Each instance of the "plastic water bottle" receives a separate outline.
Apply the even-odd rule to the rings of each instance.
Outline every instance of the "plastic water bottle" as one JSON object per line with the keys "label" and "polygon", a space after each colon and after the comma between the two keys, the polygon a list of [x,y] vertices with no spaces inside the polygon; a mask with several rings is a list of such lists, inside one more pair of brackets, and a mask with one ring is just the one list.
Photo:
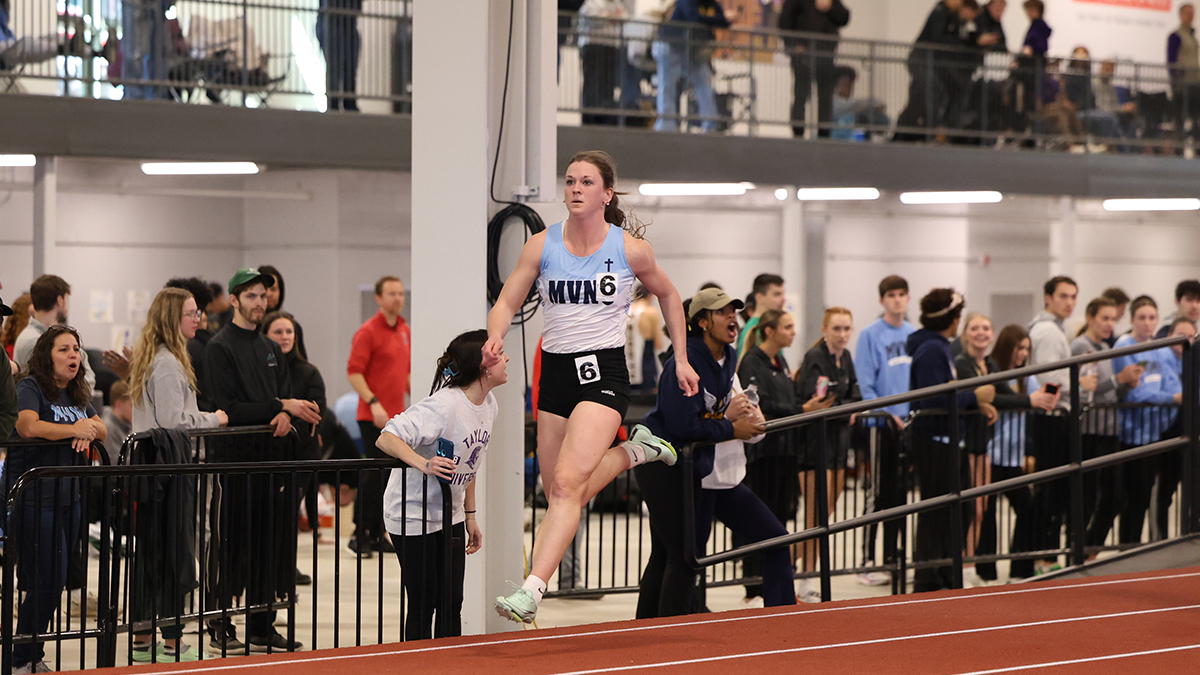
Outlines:
{"label": "plastic water bottle", "polygon": [[756,408],[759,406],[759,395],[756,383],[752,383],[743,391],[749,403]]}

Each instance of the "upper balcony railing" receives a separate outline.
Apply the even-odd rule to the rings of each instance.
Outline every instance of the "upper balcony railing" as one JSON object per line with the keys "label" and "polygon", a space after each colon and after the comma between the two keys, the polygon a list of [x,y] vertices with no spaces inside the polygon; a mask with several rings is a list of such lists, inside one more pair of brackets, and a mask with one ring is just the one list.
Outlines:
{"label": "upper balcony railing", "polygon": [[[695,25],[560,15],[559,124],[612,125],[755,136],[826,138],[848,142],[926,141],[1078,152],[1154,152],[1191,155],[1200,131],[1200,71],[1175,71],[1162,64],[1031,58],[1003,52],[848,39],[764,29],[711,30]],[[0,7],[0,92],[296,109],[404,113],[412,109],[412,0],[131,0],[97,3],[75,0],[15,0]]]}
{"label": "upper balcony railing", "polygon": [[927,141],[1081,152],[1189,152],[1200,129],[1200,71],[1172,71],[1166,65],[1081,59],[1039,59],[998,51],[835,38],[831,36],[758,29],[710,30],[702,26],[580,16],[560,20],[559,124],[610,125],[754,136],[826,138],[851,142]]}
{"label": "upper balcony railing", "polygon": [[411,110],[412,29],[410,0],[129,0],[98,3],[77,0],[12,0],[7,11],[0,5],[0,93],[26,93],[76,97],[177,101],[187,103],[282,108],[318,111],[339,110],[405,114]]}

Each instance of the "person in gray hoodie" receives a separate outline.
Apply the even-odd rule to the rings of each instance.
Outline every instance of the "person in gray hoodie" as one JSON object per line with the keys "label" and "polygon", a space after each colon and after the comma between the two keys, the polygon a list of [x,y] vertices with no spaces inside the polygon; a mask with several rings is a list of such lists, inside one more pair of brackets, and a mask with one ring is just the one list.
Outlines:
{"label": "person in gray hoodie", "polygon": [[[1044,309],[1037,313],[1029,325],[1031,345],[1030,365],[1040,365],[1052,363],[1070,358],[1072,349],[1062,323],[1073,314],[1077,298],[1077,283],[1067,276],[1055,276],[1044,284]],[[1036,485],[1033,510],[1039,537],[1037,543],[1041,549],[1057,549],[1060,545],[1060,533],[1069,504],[1068,482],[1063,479]],[[1036,468],[1040,470],[1065,464],[1067,460],[1068,440],[1068,421],[1065,415],[1038,415],[1030,417],[1029,424],[1033,441],[1026,454],[1035,458]],[[1066,413],[1070,413],[1070,401],[1067,395],[1070,385],[1069,370],[1061,369],[1037,375],[1038,383],[1052,394],[1056,391],[1063,392],[1055,408]],[[1055,566],[1057,557],[1047,560],[1048,566]]]}

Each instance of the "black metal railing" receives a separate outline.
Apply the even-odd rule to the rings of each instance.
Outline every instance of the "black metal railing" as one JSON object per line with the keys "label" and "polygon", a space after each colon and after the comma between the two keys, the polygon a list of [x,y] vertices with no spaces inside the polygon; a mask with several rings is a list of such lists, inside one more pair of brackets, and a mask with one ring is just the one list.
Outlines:
{"label": "black metal railing", "polygon": [[[27,507],[28,498],[73,478],[98,488],[99,504],[84,512],[100,521],[99,558],[96,567],[98,610],[94,626],[59,616],[48,632],[21,633],[12,623],[21,538],[6,529],[3,540],[6,550],[0,635],[4,648],[0,672],[11,672],[13,648],[21,644],[55,643],[55,667],[64,668],[64,656],[78,654],[79,667],[102,667],[134,662],[134,634],[147,634],[156,642],[160,628],[178,629],[187,623],[200,623],[200,638],[233,622],[268,624],[260,619],[277,610],[286,613],[285,645],[303,641],[308,649],[379,643],[405,639],[405,624],[413,611],[403,590],[405,570],[401,569],[399,590],[390,587],[397,578],[380,554],[373,572],[359,555],[348,572],[339,552],[330,555],[319,550],[316,524],[311,531],[311,617],[303,617],[295,581],[301,559],[298,534],[299,497],[316,493],[308,488],[316,480],[329,480],[336,486],[359,483],[368,472],[379,472],[384,486],[391,471],[417,471],[393,459],[296,461],[287,454],[295,434],[277,440],[270,425],[187,432],[185,454],[205,456],[205,462],[165,463],[151,431],[127,437],[119,456],[133,465],[82,467],[40,467],[15,478],[7,503],[10,515]],[[423,536],[435,524],[451,533],[452,504],[448,484],[432,489],[422,480],[420,515],[410,514]],[[278,646],[251,645],[247,635],[238,650],[208,645],[211,657],[281,650]],[[423,508],[440,501],[442,522],[428,523]],[[332,596],[332,617],[319,613],[317,595]],[[451,607],[449,584],[429,591],[440,594],[438,607]],[[466,543],[445,535],[445,560],[451,561],[450,547]],[[439,632],[446,631],[449,614],[438,611]],[[25,593],[40,589],[37,569]],[[400,536],[393,543],[403,553],[410,537]],[[341,510],[334,510],[334,530],[342,530]],[[406,473],[400,499],[409,502]],[[151,650],[148,661],[164,660]]]}
{"label": "black metal railing", "polygon": [[[1196,426],[1197,388],[1196,349],[1184,337],[1174,337],[1077,357],[1050,364],[1027,367],[946,384],[906,393],[768,421],[767,433],[818,424],[818,466],[825,466],[828,451],[827,428],[831,421],[901,403],[945,397],[947,418],[956,420],[961,417],[955,392],[1058,370],[1068,370],[1070,379],[1069,406],[1076,413],[1065,415],[1067,449],[1059,464],[1040,468],[1033,473],[974,487],[963,485],[963,452],[950,452],[949,486],[946,493],[933,496],[924,493],[918,501],[831,523],[825,481],[817,480],[817,525],[781,537],[742,546],[711,555],[699,556],[695,544],[694,511],[695,496],[690,481],[684,481],[685,507],[685,551],[698,571],[772,548],[817,540],[822,599],[829,601],[831,594],[830,538],[835,534],[949,507],[954,507],[1011,490],[1067,479],[1070,509],[1066,521],[1067,547],[1021,552],[1024,557],[1066,553],[1071,566],[1085,562],[1084,474],[1177,450],[1182,453],[1179,530],[1184,535],[1200,530],[1200,512],[1195,503],[1198,452]],[[1180,437],[1153,441],[1087,460],[1083,455],[1083,410],[1079,376],[1082,365],[1176,345],[1185,345],[1182,360],[1183,402],[1179,409]],[[961,587],[965,532],[961,508],[949,508],[950,555],[946,559],[913,561],[911,568],[948,567],[953,587]],[[962,432],[957,423],[947,425],[948,447],[961,448]],[[683,471],[693,469],[689,447],[682,454]],[[901,560],[892,569],[902,580],[906,561]],[[696,602],[704,602],[701,593]]]}

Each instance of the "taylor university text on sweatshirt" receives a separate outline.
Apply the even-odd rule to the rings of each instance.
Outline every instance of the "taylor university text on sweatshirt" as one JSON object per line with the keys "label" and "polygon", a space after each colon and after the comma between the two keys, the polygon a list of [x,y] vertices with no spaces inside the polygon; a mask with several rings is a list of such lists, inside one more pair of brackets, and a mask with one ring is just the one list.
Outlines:
{"label": "taylor university text on sweatshirt", "polygon": [[[1033,366],[1047,364],[1071,358],[1071,348],[1063,326],[1063,321],[1045,309],[1036,314],[1028,327],[1031,346],[1029,365]],[[1056,407],[1065,410],[1070,410],[1070,398],[1067,394],[1070,387],[1069,369],[1061,369],[1036,375],[1040,386],[1049,383],[1056,384],[1063,393]]]}
{"label": "taylor university text on sweatshirt", "polygon": [[[862,399],[869,400],[909,392],[912,358],[907,349],[907,340],[917,329],[905,320],[898,328],[880,318],[861,331],[855,350],[854,364]],[[900,403],[882,409],[902,418],[908,415],[909,403]]]}
{"label": "taylor university text on sweatshirt", "polygon": [[[455,470],[450,482],[452,501],[452,524],[464,522],[463,504],[467,485],[474,481],[483,461],[498,408],[494,395],[489,392],[481,405],[474,405],[460,388],[448,387],[437,391],[390,420],[381,431],[400,438],[424,458],[436,457],[438,439],[443,438],[453,443]],[[443,521],[442,494],[438,479],[427,475],[415,468],[393,469],[387,484],[384,499],[384,518],[388,532],[394,535],[416,536],[441,530]]]}
{"label": "taylor university text on sweatshirt", "polygon": [[733,381],[736,363],[736,357],[732,346],[725,346],[725,357],[719,362],[715,359],[702,337],[689,337],[687,341],[688,361],[699,376],[699,393],[688,398],[679,387],[675,369],[675,357],[668,359],[659,380],[656,406],[643,418],[643,423],[651,432],[673,444],[678,449],[689,443],[696,443],[693,453],[696,474],[702,477],[707,475],[713,470],[714,444],[734,438],[733,423],[724,416],[733,395]]}
{"label": "taylor university text on sweatshirt", "polygon": [[[908,337],[907,352],[912,356],[911,385],[912,390],[944,384],[958,379],[951,353],[949,340],[943,334],[927,329],[920,329]],[[926,435],[939,439],[948,437],[948,426],[945,414],[931,414],[914,419],[913,428]],[[948,403],[946,395],[914,401],[911,407],[914,412],[923,410],[946,411]],[[957,391],[958,410],[962,412],[978,403],[973,389]],[[959,438],[962,439],[962,423],[959,419]]]}
{"label": "taylor university text on sweatshirt", "polygon": [[[1130,390],[1124,398],[1124,402],[1151,404],[1156,407],[1121,409],[1119,416],[1121,442],[1127,445],[1143,445],[1158,441],[1165,430],[1173,424],[1178,413],[1178,408],[1175,404],[1174,395],[1183,391],[1178,369],[1179,361],[1169,347],[1154,350],[1115,358],[1111,361],[1113,370],[1119,372],[1129,365],[1144,362],[1145,370],[1138,386]],[[1125,335],[1116,342],[1115,349],[1139,344],[1131,335]]]}

